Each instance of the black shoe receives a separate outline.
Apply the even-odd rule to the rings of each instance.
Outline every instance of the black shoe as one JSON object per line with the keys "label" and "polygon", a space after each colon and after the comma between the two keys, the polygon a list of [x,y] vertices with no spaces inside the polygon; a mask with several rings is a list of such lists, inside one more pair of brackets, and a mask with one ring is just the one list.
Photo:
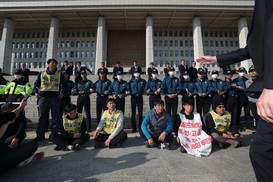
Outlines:
{"label": "black shoe", "polygon": [[136,133],[136,129],[134,129],[133,128],[132,133]]}
{"label": "black shoe", "polygon": [[54,149],[55,151],[59,151],[62,150],[60,147],[56,146]]}
{"label": "black shoe", "polygon": [[95,142],[94,147],[96,149],[105,148],[106,147],[104,143],[99,142]]}
{"label": "black shoe", "polygon": [[187,153],[187,152],[183,146],[181,146],[180,151],[182,153]]}
{"label": "black shoe", "polygon": [[231,145],[229,143],[223,142],[224,143],[219,142],[219,148],[222,149],[229,147]]}
{"label": "black shoe", "polygon": [[155,148],[156,147],[155,143],[154,145],[149,145],[149,143],[147,141],[145,145],[147,149],[148,148]]}
{"label": "black shoe", "polygon": [[246,144],[242,141],[240,141],[235,148],[237,148],[245,145]]}

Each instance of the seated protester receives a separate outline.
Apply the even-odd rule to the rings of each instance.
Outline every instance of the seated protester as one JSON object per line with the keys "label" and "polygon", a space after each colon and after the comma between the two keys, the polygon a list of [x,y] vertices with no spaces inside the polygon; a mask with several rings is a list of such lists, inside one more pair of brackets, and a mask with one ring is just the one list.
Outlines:
{"label": "seated protester", "polygon": [[[44,152],[35,153],[38,148],[38,144],[36,142],[32,141],[32,142],[24,144],[21,145],[15,148],[13,148],[7,144],[5,143],[0,142],[0,175],[19,165],[20,166],[22,166],[34,160],[36,160],[40,159],[44,156]],[[11,112],[8,112],[0,113],[1,120],[0,121],[0,138],[1,140],[3,136],[10,124],[14,123],[16,118],[17,117],[18,117],[23,109],[27,103],[28,102],[24,101],[19,105],[20,106]]]}
{"label": "seated protester", "polygon": [[215,97],[213,104],[213,110],[208,113],[205,117],[206,131],[211,135],[215,141],[219,142],[219,148],[224,148],[230,145],[231,145],[235,148],[240,146],[244,144],[237,129],[231,125],[231,114],[225,110],[224,102],[223,98],[218,97],[217,100]]}
{"label": "seated protester", "polygon": [[86,124],[85,119],[83,115],[79,113],[77,113],[77,106],[73,104],[72,104],[65,106],[64,113],[65,113],[62,118],[60,122],[60,133],[51,133],[49,138],[53,143],[57,145],[54,149],[55,150],[62,150],[66,151],[71,150],[77,150],[79,144],[80,145],[81,145],[85,143],[89,140],[90,136],[86,131]]}
{"label": "seated protester", "polygon": [[192,100],[188,99],[183,102],[183,106],[182,110],[179,114],[180,125],[178,131],[177,142],[181,144],[181,150],[179,150],[183,153],[186,153],[200,157],[202,156],[206,156],[210,155],[212,146],[211,143],[211,137],[206,134],[202,129],[202,123],[201,118],[199,113],[193,112],[193,109],[194,105]]}
{"label": "seated protester", "polygon": [[[8,144],[11,148],[15,148],[25,139],[26,135],[25,128],[26,130],[26,119],[24,114],[20,113],[18,117],[16,118],[14,122],[9,124],[3,136],[0,140],[0,142]],[[13,104],[7,103],[3,105],[2,104],[1,111],[3,113],[9,113],[13,110],[15,109]]]}
{"label": "seated protester", "polygon": [[126,141],[127,137],[127,134],[123,131],[124,125],[124,116],[122,111],[116,109],[116,104],[115,99],[111,98],[107,100],[107,106],[108,110],[104,111],[96,130],[93,135],[95,141],[94,148],[103,148],[107,147],[111,148],[115,147],[121,143],[122,142]]}
{"label": "seated protester", "polygon": [[170,116],[166,110],[164,110],[164,101],[162,100],[158,100],[154,102],[154,108],[147,113],[142,123],[141,128],[140,135],[147,140],[146,146],[147,148],[152,147],[160,147],[162,143],[168,146],[170,142],[172,142],[173,138],[172,131],[172,121]]}

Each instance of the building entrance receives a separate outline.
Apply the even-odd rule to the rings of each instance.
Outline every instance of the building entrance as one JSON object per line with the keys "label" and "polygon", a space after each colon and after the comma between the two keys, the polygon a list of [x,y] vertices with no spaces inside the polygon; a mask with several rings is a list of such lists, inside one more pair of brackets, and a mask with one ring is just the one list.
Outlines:
{"label": "building entrance", "polygon": [[107,67],[111,67],[115,65],[117,61],[119,61],[123,67],[131,67],[132,65],[133,60],[136,60],[141,67],[145,67],[146,66],[145,55],[145,30],[109,30],[107,35],[108,39],[107,44]]}

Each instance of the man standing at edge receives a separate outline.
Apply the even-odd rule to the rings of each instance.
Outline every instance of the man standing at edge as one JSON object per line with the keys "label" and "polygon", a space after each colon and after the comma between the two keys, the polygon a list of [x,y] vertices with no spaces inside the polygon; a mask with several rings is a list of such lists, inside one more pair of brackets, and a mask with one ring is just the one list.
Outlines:
{"label": "man standing at edge", "polygon": [[57,70],[57,66],[58,62],[54,59],[50,59],[46,62],[48,66],[46,70],[41,71],[38,75],[36,80],[34,84],[34,91],[37,98],[39,98],[39,121],[38,126],[36,131],[37,137],[36,135],[35,141],[40,141],[45,139],[45,133],[47,130],[47,123],[49,115],[49,110],[51,110],[52,119],[51,132],[55,133],[58,132],[59,127],[60,115],[60,108],[61,100],[64,96],[65,91],[66,93],[67,85],[65,79],[62,73]]}
{"label": "man standing at edge", "polygon": [[273,34],[272,30],[273,24],[273,0],[256,0],[253,15],[252,24],[248,34],[246,47],[223,55],[213,56],[200,56],[196,61],[201,63],[210,64],[218,63],[221,67],[239,62],[243,60],[246,60],[251,58],[258,73],[258,76],[253,83],[247,90],[250,92],[261,92],[261,95],[258,100],[257,105],[258,113],[260,117],[254,138],[250,148],[250,158],[256,175],[257,181],[272,181],[273,177],[273,101],[272,99],[273,95],[273,74],[272,70],[273,66],[273,58],[272,54],[273,44]]}

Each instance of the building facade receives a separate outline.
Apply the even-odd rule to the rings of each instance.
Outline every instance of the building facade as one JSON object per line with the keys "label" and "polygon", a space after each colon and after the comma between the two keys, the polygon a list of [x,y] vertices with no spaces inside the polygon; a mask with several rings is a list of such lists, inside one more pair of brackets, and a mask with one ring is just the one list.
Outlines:
{"label": "building facade", "polygon": [[[166,61],[176,68],[179,64],[181,59],[185,59],[188,65],[201,55],[216,55],[232,51],[245,46],[248,30],[250,25],[254,2],[253,0],[239,0],[235,1],[227,0],[180,0],[159,1],[151,0],[124,0],[86,1],[82,0],[74,1],[65,0],[55,1],[38,0],[34,1],[28,0],[2,0],[0,4],[0,31],[2,35],[0,47],[0,65],[6,73],[10,73],[14,68],[19,67],[20,63],[25,63],[33,70],[40,70],[46,66],[46,59],[55,58],[61,63],[66,60],[74,64],[78,61],[94,70],[99,67],[101,62],[105,62],[110,71],[118,60],[127,71],[134,60],[138,61],[139,65],[146,69],[150,62],[155,62],[157,68],[162,72]],[[232,66],[236,67],[243,66],[247,68],[251,65],[251,60]],[[216,65],[209,65],[208,70],[219,69]]]}

